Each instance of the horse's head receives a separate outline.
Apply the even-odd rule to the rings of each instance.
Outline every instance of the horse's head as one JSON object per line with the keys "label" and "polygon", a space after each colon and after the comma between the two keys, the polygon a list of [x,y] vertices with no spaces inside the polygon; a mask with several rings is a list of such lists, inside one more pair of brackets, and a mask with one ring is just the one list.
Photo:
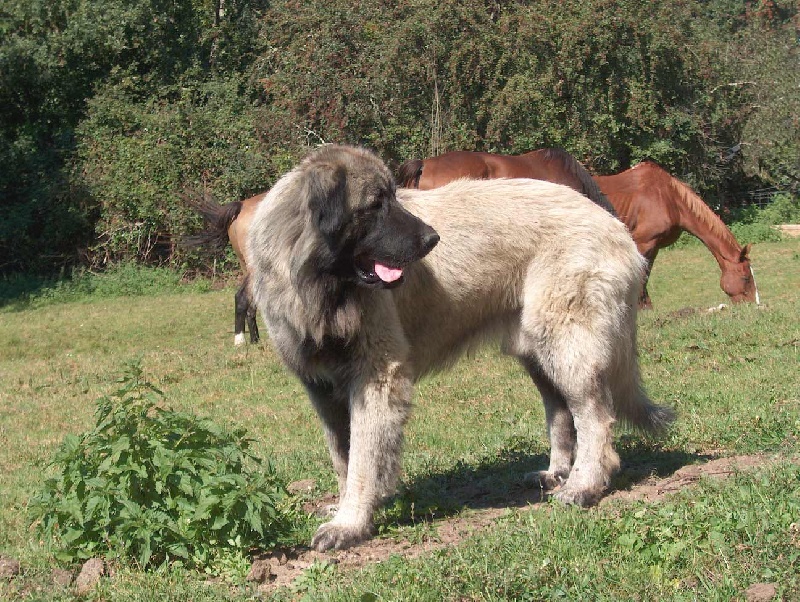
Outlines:
{"label": "horse's head", "polygon": [[757,304],[760,302],[759,295],[749,256],[750,246],[749,244],[742,248],[737,259],[732,261],[725,261],[720,282],[721,287],[729,296],[734,303],[743,302],[754,302]]}

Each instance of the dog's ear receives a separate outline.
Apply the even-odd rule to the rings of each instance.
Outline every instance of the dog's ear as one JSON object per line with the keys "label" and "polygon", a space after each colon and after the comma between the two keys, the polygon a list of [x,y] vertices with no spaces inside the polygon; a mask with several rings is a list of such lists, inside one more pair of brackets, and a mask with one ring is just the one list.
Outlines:
{"label": "dog's ear", "polygon": [[310,171],[307,182],[307,191],[309,207],[315,224],[324,237],[329,240],[335,240],[342,229],[347,215],[346,182],[346,172],[343,167],[324,163],[317,165]]}

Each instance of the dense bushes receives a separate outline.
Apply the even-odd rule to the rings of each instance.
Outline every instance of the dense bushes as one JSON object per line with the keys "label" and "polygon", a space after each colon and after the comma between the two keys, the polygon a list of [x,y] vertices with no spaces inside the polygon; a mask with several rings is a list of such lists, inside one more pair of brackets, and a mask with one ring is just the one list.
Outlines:
{"label": "dense bushes", "polygon": [[393,164],[457,148],[516,153],[543,146],[562,146],[599,173],[619,170],[645,157],[654,158],[691,184],[714,206],[737,206],[746,188],[772,186],[797,194],[800,180],[799,70],[785,67],[797,63],[796,8],[790,2],[611,2],[604,0],[534,3],[437,0],[386,2],[225,0],[174,4],[160,0],[80,0],[76,2],[36,0],[8,7],[0,47],[0,161],[9,168],[0,173],[0,271],[43,268],[75,258],[78,247],[93,265],[124,259],[181,262],[173,247],[157,243],[192,226],[194,218],[177,200],[185,188],[208,188],[223,202],[266,188],[311,146],[323,141],[367,144]]}
{"label": "dense bushes", "polygon": [[[134,94],[114,85],[103,89],[89,103],[88,117],[77,127],[78,143],[77,159],[82,171],[76,177],[101,209],[96,224],[92,256],[95,263],[105,264],[132,258],[152,263],[169,258],[176,260],[174,237],[187,233],[187,227],[199,221],[178,196],[188,190],[198,191],[211,186],[221,199],[233,200],[242,198],[248,193],[269,188],[268,161],[253,127],[253,108],[243,95],[241,81],[233,76],[198,82],[192,81],[164,88],[145,102],[137,101]],[[173,237],[165,240],[164,233]]]}
{"label": "dense bushes", "polygon": [[737,90],[724,88],[712,96],[706,91],[729,73],[708,71],[715,58],[715,47],[700,46],[689,54],[684,49],[693,44],[691,12],[664,2],[659,11],[638,2],[542,2],[529,6],[510,5],[498,13],[459,2],[426,1],[410,4],[393,15],[355,8],[343,0],[330,1],[322,11],[312,4],[289,10],[295,3],[274,3],[267,17],[274,59],[258,66],[269,94],[271,137],[296,148],[306,144],[309,131],[318,139],[369,143],[394,162],[458,148],[521,153],[542,146],[563,146],[602,173],[628,167],[631,162],[648,156],[684,172],[690,167],[711,162],[738,141],[738,123],[724,123],[720,102],[741,103]]}

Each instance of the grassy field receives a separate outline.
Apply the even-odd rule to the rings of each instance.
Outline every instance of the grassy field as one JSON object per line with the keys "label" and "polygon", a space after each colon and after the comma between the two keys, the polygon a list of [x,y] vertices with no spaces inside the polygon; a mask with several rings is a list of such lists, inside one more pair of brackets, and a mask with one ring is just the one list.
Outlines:
{"label": "grassy field", "polygon": [[[230,578],[207,583],[204,576],[176,569],[145,573],[121,567],[89,597],[100,600],[245,600],[253,598],[359,600],[745,600],[744,590],[753,583],[774,583],[777,599],[800,600],[800,319],[800,239],[756,245],[751,253],[763,306],[738,306],[710,314],[706,309],[728,300],[718,286],[719,271],[710,253],[697,245],[660,253],[649,286],[655,309],[639,315],[642,377],[653,400],[676,407],[680,417],[673,431],[657,443],[620,431],[616,442],[624,464],[615,486],[626,489],[646,477],[642,467],[661,476],[712,457],[764,453],[762,467],[721,481],[705,481],[673,497],[580,510],[547,503],[510,511],[456,545],[411,559],[399,555],[354,571],[317,563],[291,588],[267,594],[244,582],[241,567],[232,567]],[[109,392],[128,361],[140,361],[149,380],[164,390],[169,406],[207,416],[223,424],[246,427],[256,441],[255,452],[272,461],[285,481],[314,478],[316,499],[334,490],[335,484],[319,426],[301,387],[282,367],[268,344],[235,349],[232,344],[233,288],[206,291],[196,286],[152,291],[145,296],[79,295],[69,302],[13,303],[0,309],[0,553],[21,561],[25,572],[11,581],[0,580],[0,599],[72,600],[72,590],[53,585],[51,546],[36,538],[27,515],[28,500],[41,484],[47,463],[65,435],[90,428],[97,398]],[[488,506],[501,507],[519,475],[544,466],[548,450],[542,408],[534,388],[516,365],[489,348],[459,363],[452,371],[420,382],[408,431],[400,495],[377,516],[381,537],[416,540],[435,537],[430,518],[466,516]],[[492,494],[469,502],[454,494],[463,484],[479,482]],[[304,545],[320,520],[310,516],[298,529],[293,544]]]}

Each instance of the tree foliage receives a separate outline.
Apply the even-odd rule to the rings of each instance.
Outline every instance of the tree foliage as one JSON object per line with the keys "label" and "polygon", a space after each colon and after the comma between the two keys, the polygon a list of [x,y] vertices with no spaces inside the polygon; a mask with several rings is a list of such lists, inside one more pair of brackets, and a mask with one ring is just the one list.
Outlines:
{"label": "tree foliage", "polygon": [[596,0],[560,2],[416,0],[351,3],[344,0],[195,0],[181,4],[162,0],[33,0],[8,4],[0,21],[0,102],[0,161],[9,167],[0,173],[0,270],[44,268],[75,257],[77,248],[94,264],[130,258],[153,262],[182,260],[175,250],[155,243],[191,227],[193,218],[177,200],[186,187],[206,187],[225,202],[266,188],[313,145],[323,142],[367,144],[393,164],[456,149],[517,153],[544,146],[563,146],[596,172],[611,173],[648,157],[694,185],[713,205],[737,205],[736,196],[749,187],[773,186],[796,195],[800,179],[797,9],[789,0],[647,2]]}

